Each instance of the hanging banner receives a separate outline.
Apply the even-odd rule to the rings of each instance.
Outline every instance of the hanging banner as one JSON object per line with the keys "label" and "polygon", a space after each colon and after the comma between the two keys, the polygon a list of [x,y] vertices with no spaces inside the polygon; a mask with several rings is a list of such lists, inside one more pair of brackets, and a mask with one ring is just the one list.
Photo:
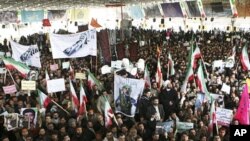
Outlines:
{"label": "hanging banner", "polygon": [[64,35],[54,34],[50,34],[50,40],[52,51],[53,59],[66,58],[71,58],[84,57],[89,55],[96,56],[97,54],[97,41],[96,30],[94,29],[92,29],[87,31],[74,34]]}
{"label": "hanging banner", "polygon": [[90,10],[87,8],[82,8],[80,9],[70,9],[69,12],[69,19],[72,21],[76,21],[81,20],[81,21],[85,20],[89,20],[90,18]]}
{"label": "hanging banner", "polygon": [[124,114],[126,116],[130,117],[134,117],[137,104],[137,100],[140,94],[141,95],[143,93],[145,82],[144,80],[132,79],[128,78],[124,78],[120,76],[116,75],[115,74],[114,85],[114,99],[116,112]]}
{"label": "hanging banner", "polygon": [[27,11],[23,10],[21,12],[21,21],[25,23],[32,22],[41,22],[44,18],[44,10],[31,11]]}
{"label": "hanging banner", "polygon": [[234,17],[237,17],[238,16],[237,7],[236,9],[236,4],[235,0],[229,0],[230,2],[231,9]]}
{"label": "hanging banner", "polygon": [[161,6],[165,17],[183,17],[182,9],[181,8],[179,2],[176,2],[172,3],[162,3]]}
{"label": "hanging banner", "polygon": [[203,7],[202,0],[197,0],[198,7],[201,15],[201,17],[206,17],[205,11],[204,11]]}
{"label": "hanging banner", "polygon": [[66,10],[48,10],[48,19],[51,21],[55,21],[67,19],[67,17]]}
{"label": "hanging banner", "polygon": [[37,45],[33,45],[27,46],[22,45],[13,41],[10,41],[12,50],[12,58],[17,61],[27,64],[29,66],[33,66],[39,68],[41,68],[40,55],[39,49],[38,49]]}
{"label": "hanging banner", "polygon": [[0,13],[0,23],[6,24],[11,23],[16,23],[18,20],[18,12],[16,11],[3,11],[1,12]]}

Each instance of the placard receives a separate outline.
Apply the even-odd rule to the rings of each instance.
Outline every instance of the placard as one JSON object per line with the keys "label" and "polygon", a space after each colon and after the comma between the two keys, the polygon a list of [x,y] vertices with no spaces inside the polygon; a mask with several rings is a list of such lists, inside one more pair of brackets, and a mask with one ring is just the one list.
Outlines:
{"label": "placard", "polygon": [[70,66],[70,62],[63,62],[62,65],[63,70],[64,69],[68,69]]}
{"label": "placard", "polygon": [[16,92],[17,90],[16,91],[16,86],[14,84],[9,86],[4,86],[3,89],[5,94],[11,94]]}
{"label": "placard", "polygon": [[47,80],[47,87],[48,93],[52,93],[56,92],[65,91],[65,82],[64,78],[60,78],[60,79]]}
{"label": "placard", "polygon": [[122,68],[122,61],[120,60],[116,60],[118,61],[111,61],[111,68],[115,68],[119,69]]}
{"label": "placard", "polygon": [[50,70],[52,71],[56,71],[58,68],[58,64],[52,64],[54,65],[50,65]]}
{"label": "placard", "polygon": [[21,89],[24,90],[36,90],[36,82],[34,81],[28,81],[22,80],[21,85]]}
{"label": "placard", "polygon": [[229,126],[232,120],[233,116],[233,111],[231,110],[218,107],[216,109],[216,115],[217,123],[218,125]]}
{"label": "placard", "polygon": [[223,84],[221,90],[222,91],[228,94],[230,94],[230,86],[224,83]]}
{"label": "placard", "polygon": [[86,77],[85,73],[76,73],[75,76],[76,79],[86,79]]}

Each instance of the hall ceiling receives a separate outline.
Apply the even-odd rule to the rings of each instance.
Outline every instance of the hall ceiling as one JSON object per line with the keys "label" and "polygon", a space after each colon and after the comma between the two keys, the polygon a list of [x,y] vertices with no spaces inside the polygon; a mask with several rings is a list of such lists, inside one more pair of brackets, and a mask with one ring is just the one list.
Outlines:
{"label": "hall ceiling", "polygon": [[105,6],[110,5],[108,6],[123,4],[123,5],[132,4],[137,4],[161,1],[161,2],[164,0],[153,0],[155,1],[149,0],[0,0],[0,10],[2,11],[21,10],[25,9],[29,10],[40,9],[46,9],[51,10],[60,9],[75,8],[91,6]]}

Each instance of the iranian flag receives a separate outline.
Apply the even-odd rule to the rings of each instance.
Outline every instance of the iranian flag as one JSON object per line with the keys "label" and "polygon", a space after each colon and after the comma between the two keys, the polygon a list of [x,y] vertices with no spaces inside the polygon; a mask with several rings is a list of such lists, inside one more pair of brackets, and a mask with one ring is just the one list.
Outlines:
{"label": "iranian flag", "polygon": [[45,94],[39,90],[38,91],[39,100],[41,107],[46,108],[47,108],[47,107],[51,101],[51,99]]}
{"label": "iranian flag", "polygon": [[112,126],[112,119],[114,116],[114,114],[110,105],[107,99],[105,102],[104,112],[105,118],[105,126],[108,127]]}
{"label": "iranian flag", "polygon": [[145,86],[146,88],[150,88],[151,89],[150,75],[150,73],[149,73],[147,65],[146,65],[144,73]]}
{"label": "iranian flag", "polygon": [[11,70],[15,69],[21,73],[22,77],[26,78],[30,70],[30,68],[24,64],[16,61],[14,59],[10,58],[8,58],[2,57],[4,63],[7,69]]}
{"label": "iranian flag", "polygon": [[80,86],[80,105],[78,113],[80,115],[84,115],[82,114],[86,113],[86,104],[88,101],[84,90],[82,84]]}
{"label": "iranian flag", "polygon": [[207,89],[205,80],[204,75],[204,74],[201,63],[200,64],[197,72],[197,76],[196,83],[200,90],[200,91],[206,95],[207,100],[210,100],[211,96],[210,98],[209,91]]}
{"label": "iranian flag", "polygon": [[244,71],[249,70],[250,70],[250,66],[248,54],[247,48],[248,50],[248,44],[247,44],[243,47],[242,52],[240,56],[242,67],[242,68]]}
{"label": "iranian flag", "polygon": [[187,91],[187,85],[189,81],[193,80],[194,76],[193,74],[193,70],[191,66],[189,65],[185,78],[183,84],[181,88],[181,92],[182,92],[186,93]]}
{"label": "iranian flag", "polygon": [[156,74],[155,78],[156,76],[157,87],[160,88],[161,88],[163,81],[161,69],[160,59],[158,56],[157,70]]}
{"label": "iranian flag", "polygon": [[218,133],[217,125],[216,114],[215,105],[215,101],[212,99],[210,111],[210,119],[208,127],[208,130],[210,134],[210,137],[213,137],[213,127],[215,123],[216,127],[217,133]]}
{"label": "iranian flag", "polygon": [[174,66],[174,62],[170,53],[168,53],[168,62],[170,70],[170,76],[174,75],[175,73]]}
{"label": "iranian flag", "polygon": [[72,68],[70,64],[69,76],[70,74],[70,80],[74,80],[75,78],[75,76],[73,68]]}
{"label": "iranian flag", "polygon": [[201,54],[200,50],[198,46],[196,46],[196,47],[193,53],[192,52],[191,60],[192,68],[195,69],[197,68],[197,59],[201,58]]}
{"label": "iranian flag", "polygon": [[79,101],[76,94],[75,90],[71,81],[70,82],[70,91],[71,95],[72,109],[77,112],[79,104]]}
{"label": "iranian flag", "polygon": [[94,85],[96,85],[97,86],[99,90],[103,90],[103,86],[102,85],[95,77],[89,70],[88,73],[88,86],[91,91]]}

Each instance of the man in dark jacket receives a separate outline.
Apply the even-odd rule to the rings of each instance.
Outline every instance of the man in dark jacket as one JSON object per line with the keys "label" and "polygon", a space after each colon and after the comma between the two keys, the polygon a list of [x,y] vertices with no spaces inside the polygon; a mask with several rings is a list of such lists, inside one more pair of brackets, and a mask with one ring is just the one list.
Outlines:
{"label": "man in dark jacket", "polygon": [[166,86],[167,87],[162,89],[162,93],[159,96],[160,102],[163,106],[165,114],[165,119],[168,119],[170,115],[170,113],[175,112],[177,111],[178,105],[178,98],[176,90],[172,88],[172,85],[170,81]]}
{"label": "man in dark jacket", "polygon": [[139,113],[140,121],[144,121],[146,118],[147,107],[151,106],[150,105],[150,100],[151,94],[150,90],[146,89],[143,94],[143,95],[140,99],[138,105],[139,109]]}
{"label": "man in dark jacket", "polygon": [[147,118],[147,119],[151,121],[155,120],[156,121],[161,121],[161,123],[164,119],[165,113],[162,105],[160,104],[159,103],[159,99],[156,97],[152,97],[151,99],[152,105],[150,105],[147,109],[147,114],[146,112]]}

